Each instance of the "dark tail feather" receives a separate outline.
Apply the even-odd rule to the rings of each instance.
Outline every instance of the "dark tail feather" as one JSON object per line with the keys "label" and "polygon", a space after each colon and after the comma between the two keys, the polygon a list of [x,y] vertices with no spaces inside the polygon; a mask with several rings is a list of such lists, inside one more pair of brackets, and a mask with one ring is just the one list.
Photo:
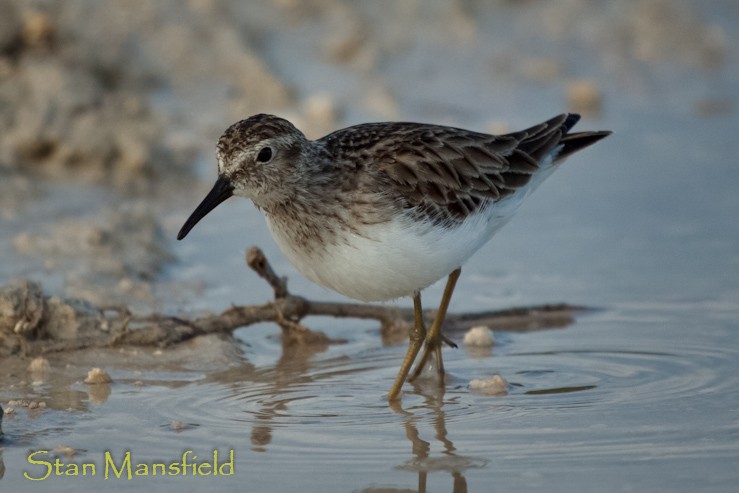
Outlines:
{"label": "dark tail feather", "polygon": [[573,113],[561,114],[542,123],[521,131],[508,134],[518,140],[518,150],[522,151],[538,162],[559,145],[561,149],[555,158],[557,162],[578,151],[593,144],[611,134],[611,131],[588,131],[569,134],[569,132],[580,119],[580,115]]}
{"label": "dark tail feather", "polygon": [[563,137],[561,138],[560,143],[563,146],[556,159],[563,159],[574,153],[591,145],[610,135],[612,131],[590,131],[574,133],[570,134],[568,133],[580,119],[580,115],[572,113],[568,115],[562,126]]}

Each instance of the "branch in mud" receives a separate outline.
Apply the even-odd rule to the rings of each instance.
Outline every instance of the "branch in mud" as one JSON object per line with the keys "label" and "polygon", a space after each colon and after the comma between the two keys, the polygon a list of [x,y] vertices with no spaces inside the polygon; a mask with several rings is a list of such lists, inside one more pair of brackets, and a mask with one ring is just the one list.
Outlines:
{"label": "branch in mud", "polygon": [[[301,325],[304,318],[311,316],[324,316],[340,318],[370,319],[379,322],[384,343],[399,342],[406,337],[413,320],[413,309],[352,303],[317,302],[289,293],[286,278],[277,276],[261,249],[251,247],[247,252],[247,265],[272,287],[274,300],[261,305],[234,306],[218,314],[189,318],[154,314],[146,316],[133,315],[126,307],[96,307],[87,303],[45,296],[37,282],[23,281],[0,290],[0,354],[22,354],[33,355],[52,352],[125,345],[166,347],[201,335],[231,333],[237,329],[264,322],[274,322],[280,326],[284,345],[327,344],[341,342]],[[582,308],[565,305],[544,305],[544,306],[472,313],[448,314],[444,327],[448,334],[479,325],[491,326],[497,330],[519,331],[566,326],[573,322],[574,313]],[[426,310],[423,315],[431,322],[434,310]]]}

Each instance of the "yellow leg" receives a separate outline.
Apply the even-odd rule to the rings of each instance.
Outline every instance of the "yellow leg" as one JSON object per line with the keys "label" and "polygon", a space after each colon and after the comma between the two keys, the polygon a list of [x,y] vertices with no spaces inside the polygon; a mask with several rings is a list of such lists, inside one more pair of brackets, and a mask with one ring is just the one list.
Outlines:
{"label": "yellow leg", "polygon": [[416,292],[413,297],[414,305],[414,326],[409,333],[409,344],[408,349],[402,364],[391,389],[387,397],[391,401],[397,399],[413,363],[426,337],[426,331],[423,319],[420,292]]}
{"label": "yellow leg", "polygon": [[436,357],[440,385],[443,385],[444,379],[444,370],[441,349],[441,344],[444,340],[442,332],[442,327],[453,292],[457,281],[461,273],[461,268],[458,268],[449,275],[445,289],[436,315],[433,323],[427,334],[424,351],[412,374],[409,379],[410,382],[415,379],[420,375],[432,352]]}

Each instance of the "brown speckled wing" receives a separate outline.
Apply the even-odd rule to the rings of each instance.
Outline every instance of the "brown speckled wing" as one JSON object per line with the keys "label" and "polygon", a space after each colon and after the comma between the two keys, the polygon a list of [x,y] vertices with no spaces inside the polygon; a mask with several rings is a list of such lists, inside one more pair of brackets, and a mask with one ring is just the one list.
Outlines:
{"label": "brown speckled wing", "polygon": [[543,123],[519,132],[495,136],[455,128],[413,123],[387,123],[359,125],[333,133],[321,139],[341,164],[366,168],[377,180],[378,192],[394,195],[402,207],[436,223],[451,224],[460,222],[486,204],[496,202],[512,194],[527,184],[539,168],[539,162],[557,146],[563,144],[562,156],[566,156],[606,136],[608,132],[590,132],[566,135],[579,119],[578,115],[562,114]]}

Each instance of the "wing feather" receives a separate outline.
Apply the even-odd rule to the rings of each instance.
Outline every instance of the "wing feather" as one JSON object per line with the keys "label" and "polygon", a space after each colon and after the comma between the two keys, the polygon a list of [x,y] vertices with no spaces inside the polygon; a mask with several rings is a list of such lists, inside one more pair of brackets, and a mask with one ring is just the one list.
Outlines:
{"label": "wing feather", "polygon": [[376,192],[396,197],[398,205],[412,214],[420,214],[435,222],[454,223],[462,221],[468,216],[521,190],[541,168],[544,159],[550,155],[555,162],[560,151],[564,157],[605,137],[609,132],[586,132],[579,134],[567,134],[580,118],[574,114],[562,114],[542,123],[518,132],[495,136],[449,127],[411,123],[385,123],[360,125],[335,132],[321,139],[336,158],[335,162],[364,167],[375,178]]}

